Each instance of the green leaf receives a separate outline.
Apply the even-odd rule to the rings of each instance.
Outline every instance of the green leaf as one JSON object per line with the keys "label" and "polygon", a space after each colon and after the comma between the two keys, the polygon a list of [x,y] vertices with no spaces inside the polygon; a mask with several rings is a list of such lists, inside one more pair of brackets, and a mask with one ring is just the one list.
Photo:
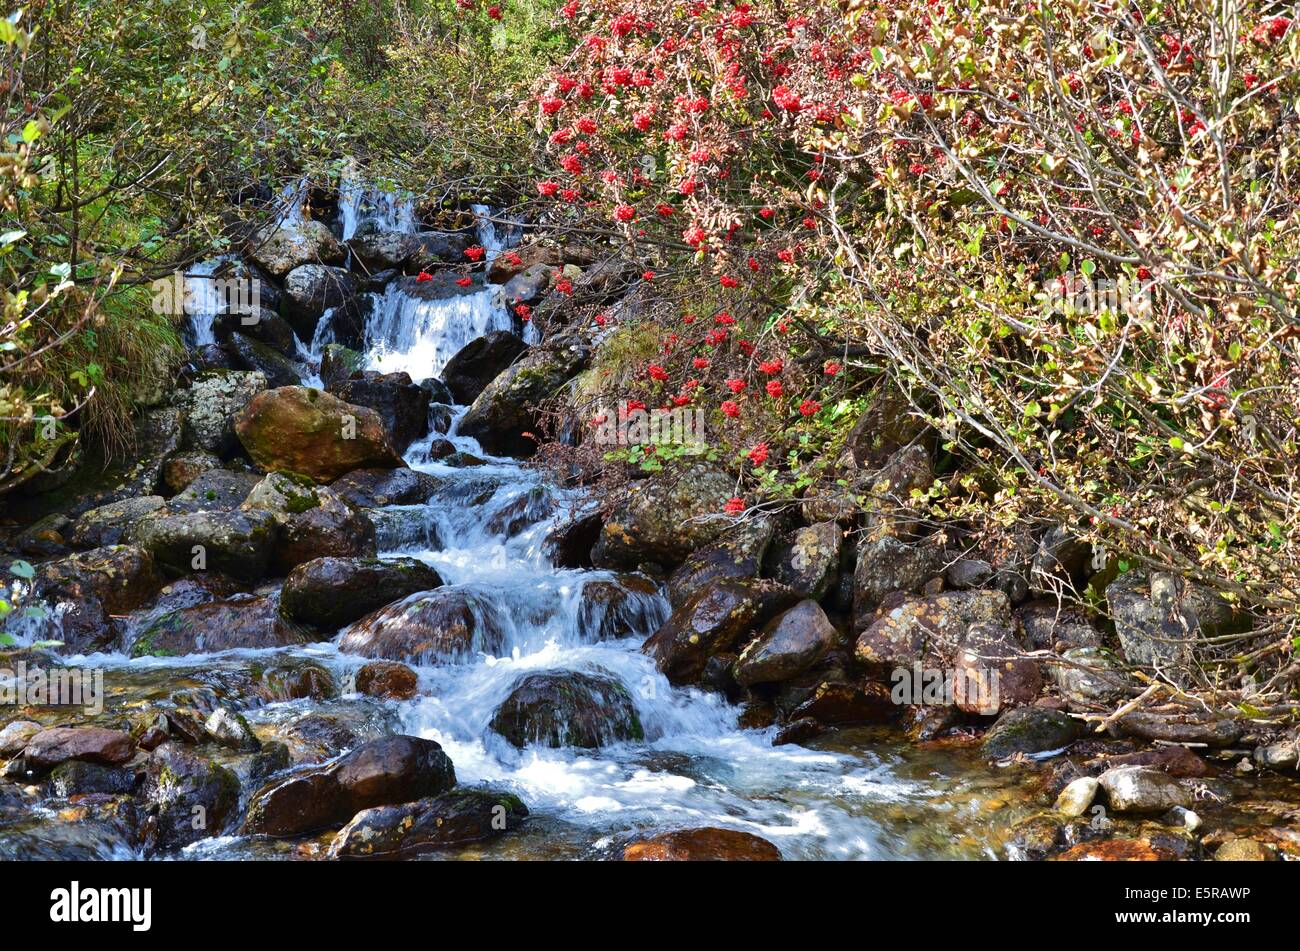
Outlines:
{"label": "green leaf", "polygon": [[14,575],[23,579],[31,579],[34,575],[34,568],[29,562],[19,559],[12,563],[9,570]]}

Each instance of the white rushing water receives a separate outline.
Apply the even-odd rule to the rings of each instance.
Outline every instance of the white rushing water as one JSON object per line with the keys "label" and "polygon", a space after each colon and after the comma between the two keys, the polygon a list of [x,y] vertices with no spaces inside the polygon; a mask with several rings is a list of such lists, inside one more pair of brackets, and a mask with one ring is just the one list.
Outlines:
{"label": "white rushing water", "polygon": [[365,330],[365,367],[385,373],[406,371],[416,380],[438,375],[449,359],[467,343],[492,331],[513,329],[512,318],[505,308],[499,286],[488,286],[469,293],[441,299],[422,300],[406,292],[399,282],[393,282],[379,295],[374,295]]}
{"label": "white rushing water", "polygon": [[416,229],[415,203],[412,197],[384,191],[362,182],[352,175],[345,174],[340,187],[339,209],[342,233],[342,239],[346,241],[356,235],[363,224],[375,231],[384,232],[414,233]]}

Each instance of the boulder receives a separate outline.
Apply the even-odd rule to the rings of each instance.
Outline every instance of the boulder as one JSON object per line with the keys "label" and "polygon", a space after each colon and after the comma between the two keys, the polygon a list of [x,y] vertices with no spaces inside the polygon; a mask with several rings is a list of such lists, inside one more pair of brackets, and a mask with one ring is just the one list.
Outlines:
{"label": "boulder", "polygon": [[977,622],[969,626],[958,653],[954,679],[954,700],[957,707],[966,713],[990,716],[1010,707],[1031,703],[1041,693],[1043,681],[1038,662],[1024,657],[1024,651],[1010,628],[988,622]]}
{"label": "boulder", "polygon": [[908,600],[878,615],[862,632],[856,642],[855,655],[859,661],[880,670],[911,666],[917,660],[938,659],[941,666],[950,666],[971,624],[979,622],[991,622],[1009,628],[1012,623],[1009,601],[1003,592],[980,590],[961,592],[943,592],[933,597]]}
{"label": "boulder", "polygon": [[48,797],[64,799],[92,795],[106,796],[128,794],[134,791],[136,776],[134,770],[124,767],[105,766],[71,759],[54,768],[43,782],[43,791]]}
{"label": "boulder", "polygon": [[592,567],[592,551],[599,539],[602,531],[603,519],[598,511],[577,514],[552,530],[543,541],[543,548],[554,567],[575,569]]}
{"label": "boulder", "polygon": [[384,374],[369,372],[330,385],[329,391],[351,405],[368,407],[378,413],[385,426],[391,444],[400,453],[427,431],[430,396],[426,390],[412,382],[411,377],[404,372]]}
{"label": "boulder", "polygon": [[1136,682],[1121,670],[1110,654],[1100,647],[1075,647],[1062,652],[1059,662],[1052,664],[1050,670],[1061,696],[1072,710],[1085,711],[1109,708],[1126,695],[1126,688]]}
{"label": "boulder", "polygon": [[87,652],[106,647],[116,634],[114,617],[135,610],[153,598],[163,586],[163,580],[151,553],[136,547],[119,545],[93,549],[39,565],[32,580],[32,590],[35,598],[45,602],[49,609],[39,618],[41,630],[32,632],[35,638],[62,642],[64,652]]}
{"label": "boulder", "polygon": [[[282,311],[300,339],[308,342],[314,336],[317,323],[327,310],[338,308],[355,310],[357,306],[355,299],[359,289],[356,278],[343,268],[308,262],[295,268],[285,278]],[[349,314],[343,323],[355,320],[355,314]]]}
{"label": "boulder", "polygon": [[142,631],[129,650],[131,657],[154,656],[179,656],[198,653],[210,653],[238,648],[255,649],[295,646],[311,642],[314,638],[304,628],[280,616],[277,598],[248,595],[235,595],[230,598],[168,612],[160,616]]}
{"label": "boulder", "polygon": [[348,404],[327,393],[306,387],[283,387],[259,393],[247,406],[236,423],[236,433],[252,459],[265,470],[289,472],[309,476],[319,483],[328,483],[354,470],[369,467],[392,468],[405,466],[390,442],[382,420],[372,409]]}
{"label": "boulder", "polygon": [[220,745],[241,752],[258,752],[261,748],[261,744],[247,721],[241,714],[223,706],[219,706],[212,712],[204,723],[204,729],[209,737]]}
{"label": "boulder", "polygon": [[1110,808],[1120,813],[1163,813],[1176,806],[1186,808],[1191,805],[1191,797],[1177,780],[1160,770],[1142,766],[1131,766],[1108,770],[1101,775],[1098,781],[1107,798]]}
{"label": "boulder", "polygon": [[326,264],[342,263],[346,252],[323,222],[305,219],[265,230],[256,236],[249,251],[249,257],[274,278],[283,278],[293,269],[311,262]]}
{"label": "boulder", "polygon": [[279,526],[271,513],[256,511],[200,511],[173,515],[162,514],[143,519],[135,529],[139,546],[148,551],[162,568],[180,576],[198,570],[216,571],[234,578],[255,581],[264,577],[279,539]]}
{"label": "boulder", "polygon": [[68,539],[69,543],[74,547],[81,549],[133,543],[134,529],[139,520],[163,507],[166,501],[160,496],[154,495],[124,499],[89,510],[77,518]]}
{"label": "boulder", "polygon": [[330,488],[351,504],[360,508],[371,508],[400,505],[425,504],[442,483],[436,476],[410,468],[384,469],[372,468],[353,471],[330,483]]}
{"label": "boulder", "polygon": [[1269,846],[1252,839],[1242,838],[1231,838],[1224,842],[1215,852],[1213,857],[1213,861],[1278,861],[1277,853]]}
{"label": "boulder", "polygon": [[480,596],[461,588],[441,588],[432,592],[416,594],[371,613],[345,630],[339,644],[340,651],[366,657],[420,664],[441,664],[458,662],[479,652],[500,656],[505,648],[505,628],[496,608]]}
{"label": "boulder", "polygon": [[379,231],[356,235],[347,242],[352,254],[352,261],[354,268],[358,267],[366,273],[375,273],[391,269],[402,269],[408,261],[421,247],[420,238],[413,234],[401,232]]}
{"label": "boulder", "polygon": [[234,819],[239,808],[240,786],[237,778],[231,771],[173,742],[167,742],[153,751],[146,767],[141,799],[149,806],[149,817],[146,821],[143,837],[148,848],[154,852],[182,848],[207,837],[221,834]]}
{"label": "boulder", "polygon": [[496,837],[519,827],[529,813],[522,801],[509,792],[487,789],[458,787],[440,795],[396,806],[382,806],[361,811],[336,835],[328,854],[335,859],[387,858],[404,857],[466,845]]}
{"label": "boulder", "polygon": [[279,533],[273,549],[272,568],[277,575],[286,574],[299,564],[325,557],[373,558],[376,553],[376,530],[370,519],[345,501],[328,487],[318,486],[305,477],[271,473],[255,487],[241,506],[241,511],[270,513],[279,525]]}
{"label": "boulder", "polygon": [[188,448],[203,450],[219,456],[227,455],[239,446],[234,429],[236,420],[255,396],[267,388],[266,375],[256,371],[214,370],[200,375],[179,398],[186,420],[185,443]]}
{"label": "boulder", "polygon": [[327,390],[332,386],[342,382],[363,369],[365,361],[364,356],[359,352],[341,344],[331,343],[323,346],[320,364],[319,375]]}
{"label": "boulder", "polygon": [[[170,494],[180,493],[202,474],[221,468],[221,458],[206,450],[191,450],[176,454],[167,461],[163,470],[163,487]],[[233,421],[230,433],[233,440]]]}
{"label": "boulder", "polygon": [[713,542],[693,552],[669,577],[667,588],[669,601],[674,607],[679,606],[692,595],[714,580],[733,578],[756,578],[774,533],[774,523],[766,517],[744,521],[726,530]]}
{"label": "boulder", "polygon": [[623,861],[781,861],[780,850],[769,841],[749,833],[719,828],[700,828],[664,833],[628,845],[623,852]]}
{"label": "boulder", "polygon": [[798,528],[775,543],[769,551],[766,560],[765,576],[787,586],[801,596],[816,601],[820,600],[829,590],[838,570],[844,535],[836,521],[825,521],[810,526]]}
{"label": "boulder", "polygon": [[797,599],[793,592],[775,582],[749,579],[716,582],[699,591],[673,612],[661,628],[644,643],[642,650],[655,658],[657,667],[675,685],[698,682],[710,658],[730,650],[744,634],[759,627],[776,614],[792,606]]}
{"label": "boulder", "polygon": [[1077,817],[1085,815],[1091,806],[1100,787],[1097,779],[1085,776],[1070,782],[1061,792],[1057,798],[1054,807],[1059,812],[1070,817]]}
{"label": "boulder", "polygon": [[1054,751],[1068,746],[1082,735],[1082,725],[1079,721],[1062,712],[1045,707],[1029,706],[1012,709],[1003,713],[985,735],[982,746],[983,752],[990,757],[1001,759],[1018,753],[1031,754]]}
{"label": "boulder", "polygon": [[803,600],[767,623],[759,635],[742,650],[734,666],[734,679],[744,687],[762,683],[776,683],[791,679],[812,667],[838,642],[839,636],[819,605],[814,600]]}
{"label": "boulder", "polygon": [[1149,667],[1158,665],[1169,670],[1188,665],[1192,659],[1192,645],[1200,635],[1211,636],[1235,632],[1244,622],[1236,616],[1231,606],[1211,592],[1166,573],[1129,572],[1121,575],[1108,585],[1105,592],[1110,614],[1129,664]]}
{"label": "boulder", "polygon": [[876,538],[865,538],[859,546],[854,581],[853,606],[856,630],[863,631],[874,621],[873,612],[886,596],[894,592],[915,593],[929,580],[943,571],[943,554],[939,546],[927,541],[910,544],[889,534]]}
{"label": "boulder", "polygon": [[342,826],[363,810],[379,806],[407,803],[446,792],[456,784],[454,767],[438,743],[428,739],[399,735],[371,741],[330,763],[294,773],[269,783],[251,797],[243,829],[244,833],[286,837]]}
{"label": "boulder", "polygon": [[456,403],[466,405],[472,403],[487,386],[511,365],[528,348],[521,338],[508,331],[493,331],[468,343],[447,362],[442,373],[442,379]]}
{"label": "boulder", "polygon": [[302,366],[264,343],[242,333],[233,333],[224,344],[235,365],[248,371],[260,372],[265,378],[269,387],[277,387],[298,385],[302,380]]}
{"label": "boulder", "polygon": [[491,719],[490,727],[518,748],[533,743],[551,747],[597,748],[614,742],[644,739],[644,734],[631,697],[625,687],[612,677],[571,671],[529,673],[517,683]]}
{"label": "boulder", "polygon": [[322,557],[298,564],[288,575],[281,592],[281,612],[297,622],[333,631],[387,605],[420,592],[427,592],[442,586],[442,580],[436,571],[414,558],[401,558],[386,560],[356,557]]}
{"label": "boulder", "polygon": [[231,512],[238,508],[261,479],[256,473],[219,469],[205,472],[192,481],[184,490],[169,500],[165,508],[158,511],[157,515],[161,517],[175,514],[205,512]]}
{"label": "boulder", "polygon": [[604,523],[591,559],[598,568],[634,568],[644,561],[675,566],[696,550],[712,542],[734,522],[721,515],[723,505],[734,493],[734,479],[723,470],[703,462],[654,474],[627,487],[626,497]]}
{"label": "boulder", "polygon": [[81,727],[55,727],[42,730],[29,738],[21,753],[27,769],[40,773],[72,760],[109,766],[119,766],[130,760],[135,753],[135,743],[129,733],[91,726]]}
{"label": "boulder", "polygon": [[578,337],[564,337],[532,349],[523,357],[498,375],[476,398],[459,422],[459,433],[478,439],[487,452],[507,455],[528,456],[536,450],[537,442],[523,434],[538,431],[537,407],[556,393],[586,366],[591,352],[588,345]]}

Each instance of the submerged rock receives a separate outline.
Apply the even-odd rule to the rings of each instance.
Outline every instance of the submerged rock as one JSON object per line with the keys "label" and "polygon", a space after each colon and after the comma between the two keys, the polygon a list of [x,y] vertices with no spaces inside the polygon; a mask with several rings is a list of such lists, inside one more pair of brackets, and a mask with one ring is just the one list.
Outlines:
{"label": "submerged rock", "polygon": [[490,727],[518,748],[533,743],[554,747],[594,748],[620,741],[644,739],[644,734],[629,693],[619,682],[609,677],[570,671],[531,673],[520,680],[493,716]]}
{"label": "submerged rock", "polygon": [[354,470],[370,467],[393,468],[405,465],[389,441],[382,419],[371,409],[346,403],[320,390],[295,386],[265,391],[253,398],[235,424],[236,433],[254,462],[266,470],[289,472],[307,476],[320,483],[328,483]]}
{"label": "submerged rock", "polygon": [[646,637],[660,626],[666,618],[666,607],[657,585],[647,577],[637,574],[620,574],[609,580],[589,580],[583,584],[581,602],[579,607],[577,629],[583,641],[596,641],[634,636]]}
{"label": "submerged rock", "polygon": [[700,828],[665,833],[628,845],[623,852],[623,861],[778,861],[782,858],[779,849],[770,842],[752,834],[734,830],[715,828]]}
{"label": "submerged rock", "polygon": [[341,826],[365,809],[409,802],[442,794],[456,784],[454,767],[437,742],[412,736],[395,736],[371,741],[330,763],[306,769],[273,781],[256,792],[249,803],[243,833],[285,837]]}
{"label": "submerged rock", "polygon": [[301,563],[290,572],[281,591],[281,610],[288,618],[326,630],[335,630],[385,606],[419,592],[427,592],[442,586],[442,580],[435,570],[414,558],[387,559],[346,557],[324,557]]}
{"label": "submerged rock", "polygon": [[337,859],[382,858],[403,857],[446,848],[452,848],[496,837],[519,827],[529,812],[519,797],[504,791],[458,787],[440,795],[396,806],[383,806],[361,811],[336,836],[329,850],[329,857]]}

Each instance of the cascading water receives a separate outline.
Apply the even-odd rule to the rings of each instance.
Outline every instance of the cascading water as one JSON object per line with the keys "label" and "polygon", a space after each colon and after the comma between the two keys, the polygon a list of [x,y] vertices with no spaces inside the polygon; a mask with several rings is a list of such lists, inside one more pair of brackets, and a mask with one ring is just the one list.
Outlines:
{"label": "cascading water", "polygon": [[184,311],[188,318],[187,327],[192,347],[216,344],[214,325],[217,317],[227,312],[228,300],[214,275],[221,266],[235,259],[229,255],[215,258],[192,265],[184,275]]}
{"label": "cascading water", "polygon": [[409,293],[396,281],[374,298],[365,330],[365,359],[367,369],[389,372],[406,371],[416,380],[438,375],[449,359],[468,342],[493,331],[512,329],[513,323],[501,300],[501,288],[492,286],[447,298],[424,300]]}
{"label": "cascading water", "polygon": [[415,233],[416,223],[413,198],[381,190],[365,183],[346,173],[340,186],[339,213],[343,240],[346,241],[356,235],[363,224],[375,231],[384,232]]}

